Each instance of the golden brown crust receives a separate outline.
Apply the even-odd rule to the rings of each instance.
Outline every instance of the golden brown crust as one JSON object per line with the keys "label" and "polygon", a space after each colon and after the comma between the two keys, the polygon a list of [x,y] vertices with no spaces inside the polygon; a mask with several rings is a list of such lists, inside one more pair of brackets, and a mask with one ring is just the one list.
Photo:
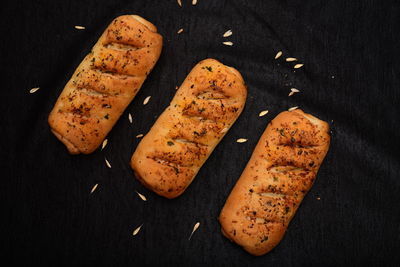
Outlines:
{"label": "golden brown crust", "polygon": [[330,141],[329,127],[326,123],[298,109],[290,112],[286,111],[281,113],[273,120],[269,124],[259,141],[246,167],[227,200],[221,212],[219,219],[224,235],[241,246],[250,253],[257,256],[265,254],[275,247],[283,237],[288,226],[303,198],[311,187],[321,164],[328,150]]}
{"label": "golden brown crust", "polygon": [[174,198],[182,194],[187,187],[192,181],[199,170],[219,142],[238,117],[244,108],[247,92],[243,79],[239,72],[213,59],[206,59],[197,64],[189,74],[179,89],[168,107],[161,115],[148,133],[141,141],[131,159],[131,166],[135,172],[136,177],[147,187],[163,197]]}
{"label": "golden brown crust", "polygon": [[155,26],[146,20],[136,15],[124,15],[113,20],[94,46],[91,52],[86,56],[64,88],[49,116],[48,121],[52,131],[59,140],[64,143],[71,154],[77,154],[82,153],[87,154],[91,153],[98,147],[119,118],[127,106],[133,99],[160,56],[162,45],[162,37],[158,34]]}

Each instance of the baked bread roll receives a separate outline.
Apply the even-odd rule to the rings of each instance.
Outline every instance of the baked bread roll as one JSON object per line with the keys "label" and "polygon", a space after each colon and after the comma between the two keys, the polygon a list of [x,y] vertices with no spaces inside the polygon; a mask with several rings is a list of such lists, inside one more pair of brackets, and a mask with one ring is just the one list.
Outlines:
{"label": "baked bread roll", "polygon": [[80,64],[62,92],[49,116],[48,120],[51,130],[60,141],[64,143],[71,154],[77,154],[81,153],[88,154],[94,151],[98,147],[117,121],[120,116],[139,90],[147,76],[155,65],[160,55],[162,47],[162,39],[155,26],[146,20],[136,15],[125,15],[114,19],[102,35],[91,51]]}
{"label": "baked bread roll", "polygon": [[283,112],[270,122],[260,139],[244,171],[234,187],[223,208],[219,218],[222,228],[222,233],[229,239],[237,243],[250,253],[257,256],[265,254],[275,247],[283,237],[289,224],[306,193],[310,190],[320,166],[328,150],[330,141],[329,127],[326,123],[298,109],[290,112]]}
{"label": "baked bread roll", "polygon": [[176,93],[171,103],[161,115],[146,136],[142,139],[132,157],[131,164],[137,178],[148,188],[158,194],[167,198],[174,198],[182,194],[192,181],[203,164],[243,110],[247,95],[247,90],[242,77],[238,71],[213,59],[206,59],[197,64],[192,70]]}

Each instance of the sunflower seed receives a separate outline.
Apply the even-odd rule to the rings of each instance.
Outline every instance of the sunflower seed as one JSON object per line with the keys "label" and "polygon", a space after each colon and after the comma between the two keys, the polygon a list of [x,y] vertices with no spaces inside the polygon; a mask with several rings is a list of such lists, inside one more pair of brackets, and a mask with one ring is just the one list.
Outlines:
{"label": "sunflower seed", "polygon": [[143,134],[140,134],[136,136],[136,138],[140,138],[144,136]]}
{"label": "sunflower seed", "polygon": [[197,4],[197,0],[192,0],[192,5],[196,5]]}
{"label": "sunflower seed", "polygon": [[95,184],[91,190],[90,193],[91,194],[95,191],[98,185],[99,184]]}
{"label": "sunflower seed", "polygon": [[286,61],[289,62],[297,61],[297,58],[288,57],[287,59],[286,57]]}
{"label": "sunflower seed", "polygon": [[226,31],[223,35],[223,37],[226,37],[224,38],[231,36],[233,34],[231,30]]}
{"label": "sunflower seed", "polygon": [[181,7],[182,7],[182,1],[181,0],[177,0],[178,5]]}
{"label": "sunflower seed", "polygon": [[133,231],[132,235],[134,236],[137,235],[141,228],[143,224],[141,225]]}
{"label": "sunflower seed", "polygon": [[296,64],[294,67],[295,69],[300,68],[305,64]]}
{"label": "sunflower seed", "polygon": [[296,107],[292,107],[288,109],[289,112],[294,110],[298,109],[298,106],[294,106]]}
{"label": "sunflower seed", "polygon": [[136,191],[135,191],[138,195],[143,201],[147,201],[146,197],[138,192]]}
{"label": "sunflower seed", "polygon": [[149,97],[146,97],[143,103],[143,105],[146,105],[149,101],[151,97],[152,96],[147,96]]}
{"label": "sunflower seed", "polygon": [[132,125],[132,121],[133,122],[131,113],[129,113],[128,116],[129,121]]}
{"label": "sunflower seed", "polygon": [[192,231],[189,237],[189,241],[190,240],[194,232],[199,228],[200,224],[200,222],[197,222],[194,226]]}
{"label": "sunflower seed", "polygon": [[84,28],[86,27],[82,26],[77,25],[76,27],[75,25],[75,29],[81,30],[86,29]]}
{"label": "sunflower seed", "polygon": [[239,138],[239,140],[238,138],[236,142],[241,143],[247,142],[249,140],[244,138]]}
{"label": "sunflower seed", "polygon": [[223,44],[229,46],[233,46],[233,43],[229,41],[227,42],[223,42]]}
{"label": "sunflower seed", "polygon": [[282,56],[283,52],[281,51],[277,52],[277,53],[275,57],[275,59],[277,59]]}
{"label": "sunflower seed", "polygon": [[177,33],[178,34],[182,33],[184,31],[182,27],[181,29],[178,30]]}
{"label": "sunflower seed", "polygon": [[105,139],[102,144],[101,150],[103,150],[106,146],[108,142],[108,139]]}
{"label": "sunflower seed", "polygon": [[261,111],[259,114],[259,117],[265,116],[268,112],[268,110],[263,110],[265,111]]}
{"label": "sunflower seed", "polygon": [[111,165],[107,159],[105,157],[105,161],[108,168],[111,168]]}
{"label": "sunflower seed", "polygon": [[291,88],[291,91],[288,96],[291,96],[295,94],[296,93],[301,92],[299,90],[295,88]]}
{"label": "sunflower seed", "polygon": [[30,94],[34,93],[40,89],[41,88],[38,87],[30,89],[29,93],[32,93]]}
{"label": "sunflower seed", "polygon": [[320,200],[322,198],[318,197],[317,196],[317,200]]}

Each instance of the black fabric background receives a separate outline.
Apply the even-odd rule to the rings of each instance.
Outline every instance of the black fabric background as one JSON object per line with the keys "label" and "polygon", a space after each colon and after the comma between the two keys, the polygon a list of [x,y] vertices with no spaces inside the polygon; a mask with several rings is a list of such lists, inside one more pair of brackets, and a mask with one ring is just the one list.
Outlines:
{"label": "black fabric background", "polygon": [[[180,9],[175,0],[155,1],[43,1],[5,1],[1,8],[1,117],[1,201],[4,205],[1,232],[3,245],[2,260],[11,259],[13,264],[128,266],[146,265],[211,266],[335,266],[368,264],[398,266],[400,249],[399,110],[399,87],[400,7],[393,1],[309,1],[293,0],[245,1],[199,0],[197,6],[192,6],[189,0],[182,0],[184,6]],[[261,257],[253,257],[221,235],[217,217],[230,191],[239,177],[268,122],[280,112],[294,105],[329,122],[332,129],[331,147],[312,189],[304,200],[281,243],[270,253]],[[196,62],[209,57],[215,58],[240,70],[247,84],[249,93],[244,112],[213,153],[185,193],[176,200],[164,199],[143,188],[134,178],[128,162],[139,141],[135,136],[147,132],[158,116],[167,106],[178,87]],[[154,23],[164,38],[164,46],[160,60],[138,94],[108,136],[109,143],[105,150],[88,155],[70,156],[64,147],[49,131],[47,117],[63,87],[77,66],[113,18],[123,14],[139,14]],[[282,59],[287,56],[297,57],[305,66],[296,71]],[[196,221],[202,223],[189,242],[188,238]],[[288,97],[290,87],[300,88],[301,93]],[[144,202],[136,196],[135,189],[145,195],[149,201]],[[234,35],[225,39],[221,34],[231,28]],[[285,52],[281,59],[273,60],[278,50]],[[239,144],[234,141],[238,138],[249,138],[247,143]],[[112,170],[105,167],[104,156],[112,163]],[[143,223],[138,235],[132,237],[132,231]],[[269,109],[268,115],[260,119],[258,112]],[[150,95],[152,100],[146,106],[142,105],[144,98]],[[233,48],[221,44],[227,39],[234,43]],[[87,29],[82,31],[74,29],[74,25],[83,25]],[[28,94],[32,87],[42,88],[34,94]],[[133,114],[133,124],[128,123],[128,112]],[[91,195],[90,190],[97,182],[99,188]],[[180,36],[176,33],[181,27],[185,30]]]}

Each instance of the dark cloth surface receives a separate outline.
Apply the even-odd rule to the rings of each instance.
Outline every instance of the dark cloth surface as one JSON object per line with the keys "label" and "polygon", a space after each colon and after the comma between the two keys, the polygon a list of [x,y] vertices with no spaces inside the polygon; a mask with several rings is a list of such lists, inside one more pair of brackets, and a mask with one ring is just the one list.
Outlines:
{"label": "dark cloth surface", "polygon": [[[247,1],[199,0],[196,6],[185,0],[181,9],[175,0],[153,1],[43,1],[5,1],[0,11],[2,98],[1,113],[1,202],[7,206],[3,210],[2,241],[6,248],[2,250],[2,259],[10,259],[16,264],[125,266],[152,265],[209,266],[334,266],[371,264],[380,265],[398,265],[400,248],[399,106],[400,88],[398,52],[400,45],[399,4],[394,1],[299,1]],[[262,132],[273,117],[292,106],[298,106],[305,111],[329,122],[332,132],[331,146],[313,187],[304,200],[281,243],[267,255],[255,258],[222,236],[217,218],[226,199],[245,166]],[[204,165],[194,181],[182,196],[173,200],[164,199],[145,189],[134,177],[129,165],[129,160],[139,141],[135,136],[147,132],[175,94],[175,86],[180,85],[190,70],[198,61],[211,57],[236,68],[242,73],[248,87],[248,99],[243,113]],[[113,18],[125,14],[138,14],[155,24],[164,38],[164,47],[159,61],[139,92],[108,136],[109,143],[105,149],[89,155],[71,156],[49,130],[47,117],[61,91],[75,69]],[[289,56],[298,58],[305,66],[297,70],[283,59]],[[202,224],[189,240],[189,236],[196,221]],[[287,97],[291,87],[299,89],[300,93]],[[233,36],[223,39],[222,34],[231,28]],[[144,202],[136,195],[135,190],[145,195],[148,201]],[[248,138],[248,142],[241,144],[235,143],[237,138]],[[143,107],[142,102],[148,96],[152,96],[150,103]],[[261,110],[270,110],[266,117],[257,116]],[[273,56],[281,50],[284,55],[276,61]],[[133,230],[143,224],[141,231],[132,237]],[[128,112],[133,113],[133,125],[128,122]],[[35,94],[28,93],[32,87],[41,87]],[[222,45],[223,41],[233,41],[233,47]],[[74,25],[84,25],[86,30],[76,30]],[[105,163],[105,156],[113,166],[110,170]],[[99,184],[94,194],[89,193],[95,184]],[[184,33],[176,34],[181,27]]]}

